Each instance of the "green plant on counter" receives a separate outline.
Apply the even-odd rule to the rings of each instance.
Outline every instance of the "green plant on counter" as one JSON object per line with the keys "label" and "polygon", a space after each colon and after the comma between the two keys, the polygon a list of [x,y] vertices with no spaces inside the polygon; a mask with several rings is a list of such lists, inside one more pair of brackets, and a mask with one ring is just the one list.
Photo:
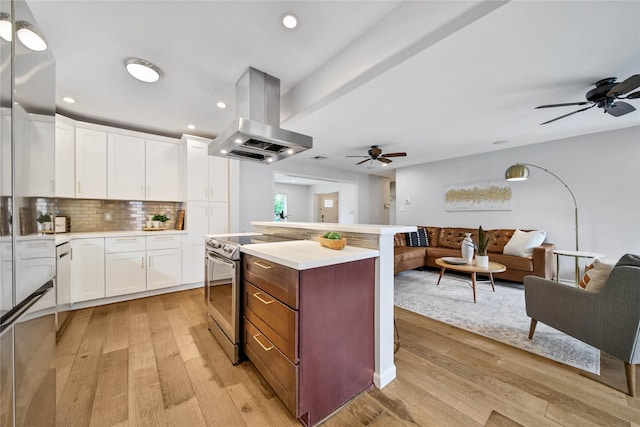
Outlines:
{"label": "green plant on counter", "polygon": [[51,217],[49,214],[43,213],[45,214],[41,214],[36,220],[40,223],[51,222]]}
{"label": "green plant on counter", "polygon": [[340,234],[336,233],[338,232],[333,232],[327,231],[329,232],[324,233],[322,237],[334,240],[340,240],[341,238]]}
{"label": "green plant on counter", "polygon": [[164,223],[164,222],[168,221],[169,218],[167,216],[158,214],[155,214],[152,219],[152,221],[159,221]]}

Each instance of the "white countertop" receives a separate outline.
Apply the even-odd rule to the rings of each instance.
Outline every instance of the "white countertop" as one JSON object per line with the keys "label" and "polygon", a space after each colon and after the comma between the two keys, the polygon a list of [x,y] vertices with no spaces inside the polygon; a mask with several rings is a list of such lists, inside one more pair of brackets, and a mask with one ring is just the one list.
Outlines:
{"label": "white countertop", "polygon": [[377,250],[348,246],[341,250],[334,250],[321,246],[318,242],[306,240],[300,240],[298,241],[276,242],[271,243],[249,244],[241,246],[241,252],[260,257],[273,262],[298,270],[304,270],[365,259],[379,257],[379,251]]}
{"label": "white countertop", "polygon": [[271,227],[294,228],[321,230],[328,230],[342,232],[348,232],[368,234],[393,234],[403,232],[409,232],[418,230],[415,225],[391,225],[369,224],[350,224],[328,223],[300,222],[274,222],[252,221],[251,225],[258,226]]}

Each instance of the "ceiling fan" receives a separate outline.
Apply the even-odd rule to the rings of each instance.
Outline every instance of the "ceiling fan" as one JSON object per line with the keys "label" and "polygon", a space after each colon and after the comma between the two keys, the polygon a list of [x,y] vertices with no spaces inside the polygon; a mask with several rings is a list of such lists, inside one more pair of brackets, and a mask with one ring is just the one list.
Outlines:
{"label": "ceiling fan", "polygon": [[544,105],[536,107],[536,109],[578,105],[582,105],[593,104],[588,107],[580,109],[545,122],[540,125],[547,124],[569,116],[589,109],[595,106],[604,110],[604,112],[616,117],[624,115],[637,109],[630,104],[619,100],[622,99],[635,99],[640,98],[640,91],[633,92],[626,96],[622,96],[640,87],[640,74],[636,74],[619,83],[616,82],[617,78],[611,77],[600,80],[593,84],[597,87],[587,92],[586,97],[587,101],[567,103]]}
{"label": "ceiling fan", "polygon": [[380,149],[378,145],[372,145],[368,152],[368,156],[345,156],[348,157],[361,157],[359,158],[365,157],[365,159],[355,164],[359,165],[368,161],[378,160],[383,163],[387,164],[393,162],[387,157],[403,157],[407,155],[405,152],[390,153],[382,154],[382,150]]}

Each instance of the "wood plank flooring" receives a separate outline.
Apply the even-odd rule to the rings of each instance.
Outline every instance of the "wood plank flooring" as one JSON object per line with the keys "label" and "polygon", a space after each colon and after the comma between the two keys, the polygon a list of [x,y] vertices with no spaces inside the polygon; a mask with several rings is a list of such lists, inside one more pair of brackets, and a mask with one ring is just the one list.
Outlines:
{"label": "wood plank flooring", "polygon": [[[57,426],[299,426],[248,360],[234,367],[207,329],[202,289],[197,289],[75,311],[57,346]],[[601,373],[598,377],[396,307],[396,320],[402,344],[396,355],[397,378],[383,390],[373,389],[358,396],[325,422],[325,426],[575,426],[640,426],[640,398],[630,398],[626,393],[623,363],[603,354]]]}

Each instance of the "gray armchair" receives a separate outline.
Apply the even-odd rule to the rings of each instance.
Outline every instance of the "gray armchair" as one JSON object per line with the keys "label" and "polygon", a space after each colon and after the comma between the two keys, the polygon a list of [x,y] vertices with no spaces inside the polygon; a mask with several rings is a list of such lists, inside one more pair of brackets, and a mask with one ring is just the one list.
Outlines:
{"label": "gray armchair", "polygon": [[640,363],[640,256],[627,254],[620,259],[611,272],[604,287],[600,293],[589,292],[582,289],[558,284],[557,282],[534,276],[524,277],[526,308],[527,314],[531,319],[529,339],[532,339],[537,322],[539,321],[624,361],[629,394],[635,397],[635,365]]}

